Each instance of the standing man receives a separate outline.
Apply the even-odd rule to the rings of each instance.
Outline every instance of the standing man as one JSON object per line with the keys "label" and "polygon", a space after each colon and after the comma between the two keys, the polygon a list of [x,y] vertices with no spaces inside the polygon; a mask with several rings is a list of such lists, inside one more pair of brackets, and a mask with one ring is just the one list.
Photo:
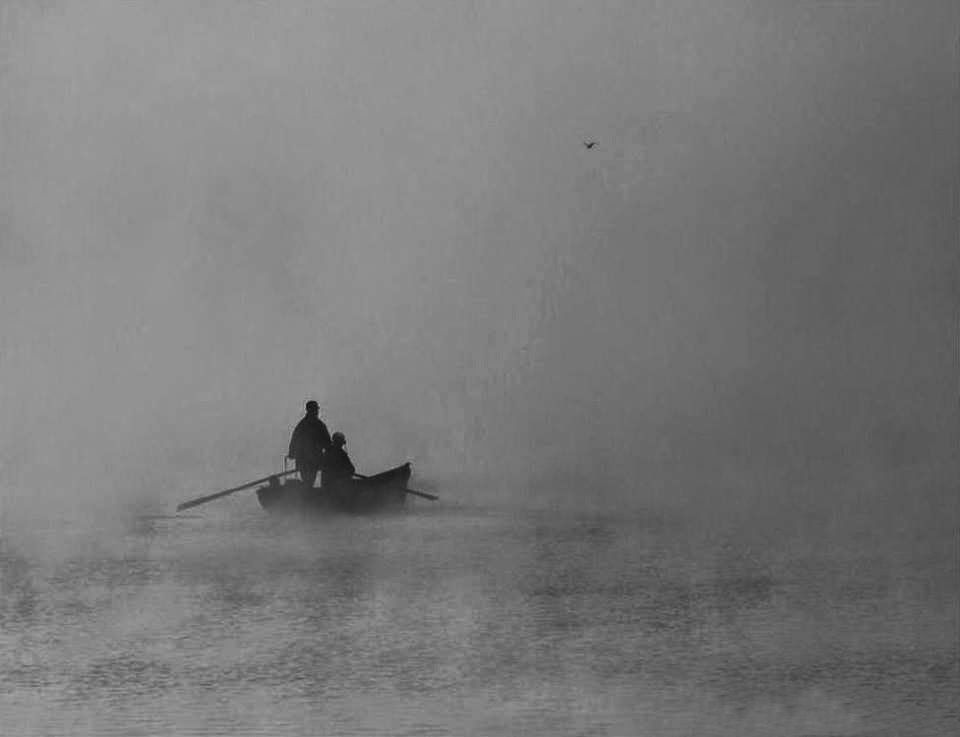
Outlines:
{"label": "standing man", "polygon": [[311,400],[306,403],[306,413],[296,426],[291,437],[288,454],[288,458],[295,460],[296,467],[304,484],[308,489],[313,487],[322,462],[323,455],[331,445],[331,440],[327,427],[319,416],[319,406],[316,401]]}

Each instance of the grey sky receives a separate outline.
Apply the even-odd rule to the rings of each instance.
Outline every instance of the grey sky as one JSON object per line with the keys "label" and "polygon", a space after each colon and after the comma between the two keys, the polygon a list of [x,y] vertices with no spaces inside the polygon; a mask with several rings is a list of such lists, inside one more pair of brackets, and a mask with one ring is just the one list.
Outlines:
{"label": "grey sky", "polygon": [[428,476],[498,471],[528,480],[552,467],[571,475],[600,472],[611,488],[628,488],[638,467],[819,462],[910,463],[950,446],[956,407],[958,12],[955,3],[531,2],[354,3],[126,2],[7,3],[3,6],[0,87],[0,406],[0,483],[23,490],[70,472],[76,491],[97,482],[121,493],[147,494],[157,487],[228,485],[274,468],[307,396],[320,400],[332,425],[346,431],[359,466],[371,470],[411,456]]}

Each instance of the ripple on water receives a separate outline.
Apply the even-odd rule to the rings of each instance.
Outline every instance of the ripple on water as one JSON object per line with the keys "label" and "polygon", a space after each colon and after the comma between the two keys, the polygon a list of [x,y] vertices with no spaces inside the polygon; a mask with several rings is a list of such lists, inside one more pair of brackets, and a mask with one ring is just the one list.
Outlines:
{"label": "ripple on water", "polygon": [[0,709],[17,734],[513,734],[519,731],[564,734],[864,734],[881,725],[868,715],[890,703],[908,715],[896,724],[948,724],[957,669],[947,649],[950,616],[932,586],[901,586],[913,569],[894,574],[884,559],[862,559],[856,586],[847,573],[851,561],[819,550],[816,565],[776,549],[738,554],[735,541],[693,543],[670,527],[605,516],[586,519],[540,512],[464,519],[438,514],[303,525],[258,516],[157,522],[127,531],[107,546],[51,564],[2,550]]}

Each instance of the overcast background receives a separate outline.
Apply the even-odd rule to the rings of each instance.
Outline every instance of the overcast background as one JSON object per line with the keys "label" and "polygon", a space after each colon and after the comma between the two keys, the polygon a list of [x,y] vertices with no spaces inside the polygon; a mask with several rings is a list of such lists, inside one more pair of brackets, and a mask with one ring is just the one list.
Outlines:
{"label": "overcast background", "polygon": [[[931,484],[912,490],[908,508],[936,513],[954,492],[949,460],[957,445],[958,8],[953,2],[347,2],[90,2],[5,2],[0,17],[0,477],[8,526],[25,511],[124,499],[166,504],[275,471],[306,398],[320,400],[331,428],[345,430],[356,465],[368,473],[411,458],[422,482],[452,489],[473,480],[475,498],[501,493],[551,501],[587,488],[596,503],[657,499],[814,498],[823,481],[933,472]],[[903,516],[905,502],[894,494],[880,510]]]}

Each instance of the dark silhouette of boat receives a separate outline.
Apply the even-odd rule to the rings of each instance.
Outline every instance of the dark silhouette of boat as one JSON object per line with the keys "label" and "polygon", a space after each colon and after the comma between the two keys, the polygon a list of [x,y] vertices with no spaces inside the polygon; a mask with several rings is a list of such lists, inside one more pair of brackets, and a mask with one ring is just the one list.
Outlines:
{"label": "dark silhouette of boat", "polygon": [[410,462],[372,476],[360,476],[309,489],[298,479],[287,479],[281,484],[278,477],[272,477],[267,484],[255,490],[261,507],[270,512],[309,513],[319,512],[324,513],[339,512],[359,514],[403,508],[408,494],[420,494],[406,488],[412,472]]}

